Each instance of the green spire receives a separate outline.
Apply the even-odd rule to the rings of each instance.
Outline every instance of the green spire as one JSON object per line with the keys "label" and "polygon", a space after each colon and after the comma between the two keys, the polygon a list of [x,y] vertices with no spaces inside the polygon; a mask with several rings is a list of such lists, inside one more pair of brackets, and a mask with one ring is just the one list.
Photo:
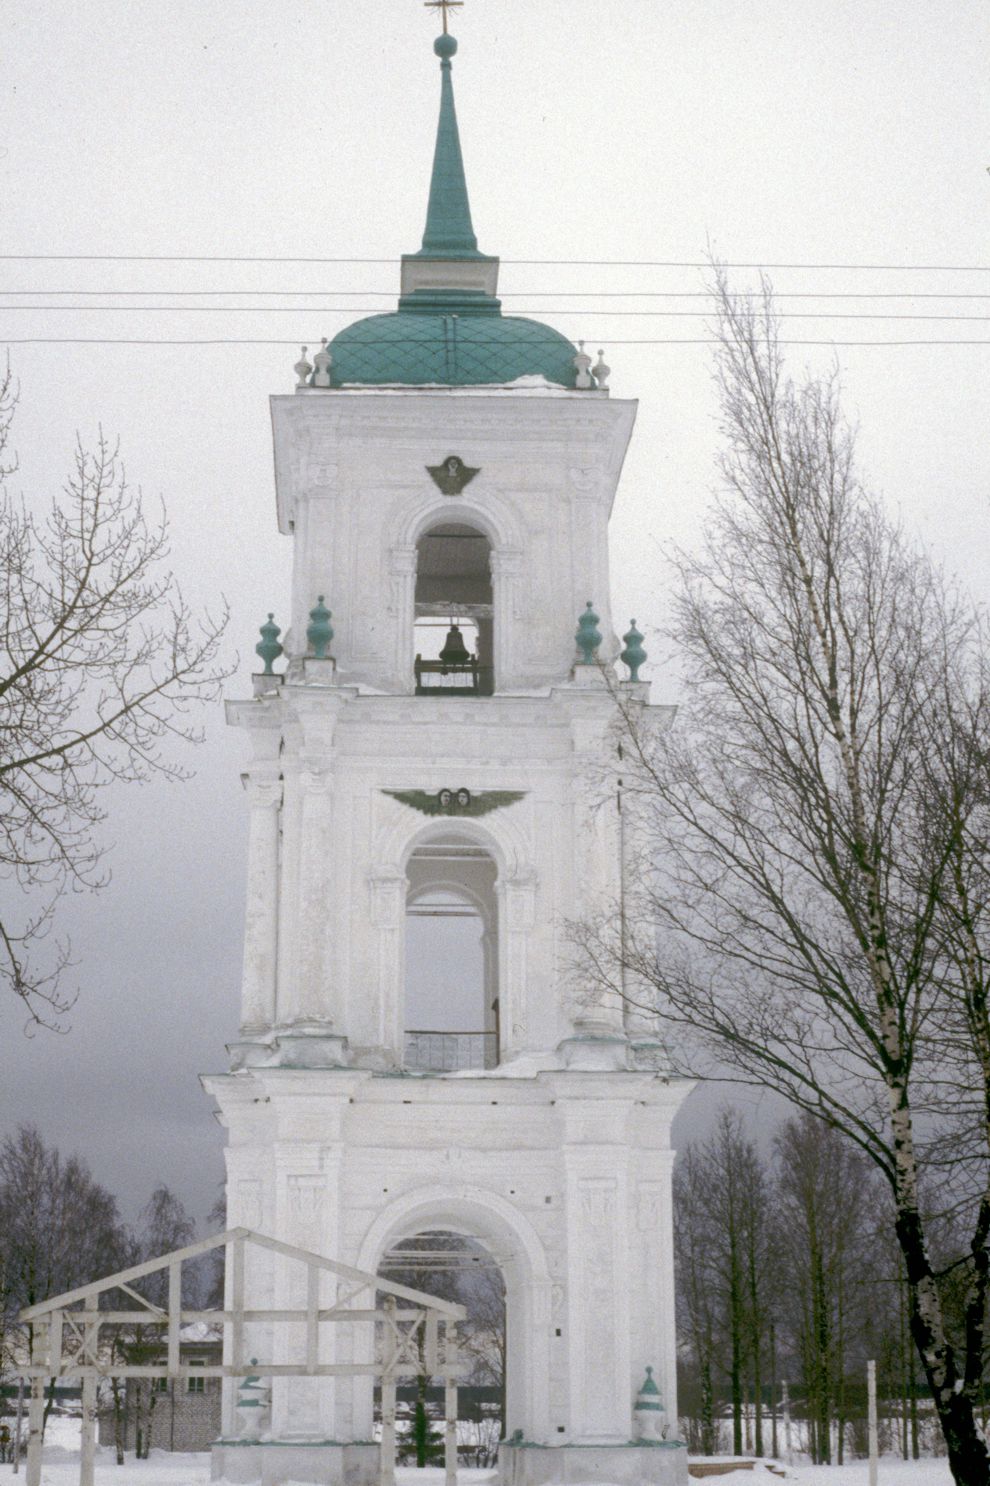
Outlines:
{"label": "green spire", "polygon": [[425,231],[420,255],[431,257],[480,257],[472,224],[455,108],[451,74],[451,58],[457,50],[456,39],[446,33],[435,40],[434,50],[441,60],[441,99]]}

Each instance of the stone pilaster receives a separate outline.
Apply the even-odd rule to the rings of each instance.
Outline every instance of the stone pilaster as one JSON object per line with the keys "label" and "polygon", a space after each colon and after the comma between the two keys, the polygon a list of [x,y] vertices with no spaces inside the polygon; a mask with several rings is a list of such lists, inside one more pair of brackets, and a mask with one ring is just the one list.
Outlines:
{"label": "stone pilaster", "polygon": [[377,940],[376,967],[379,1045],[396,1066],[401,1066],[403,1054],[404,968],[403,948],[405,905],[408,883],[407,875],[390,867],[382,867],[369,874],[370,918]]}
{"label": "stone pilaster", "polygon": [[276,1015],[276,978],[278,934],[278,840],[282,787],[279,777],[247,773],[243,779],[249,806],[248,857],[241,1018],[241,1034],[247,1038],[270,1031]]}
{"label": "stone pilaster", "polygon": [[494,662],[496,686],[502,688],[518,683],[518,665],[514,640],[516,631],[515,618],[516,595],[520,575],[523,570],[522,554],[517,550],[505,547],[491,551],[490,566],[492,585]]}
{"label": "stone pilaster", "polygon": [[417,565],[417,549],[413,547],[391,547],[388,556],[388,567],[390,587],[388,610],[393,622],[394,647],[392,659],[394,673],[393,684],[400,693],[413,691],[415,682],[413,666],[414,648],[415,588]]}
{"label": "stone pilaster", "polygon": [[298,982],[294,1011],[296,1020],[333,1029],[336,1019],[334,989],[330,982],[329,951],[330,905],[328,901],[328,886],[333,858],[332,822],[333,814],[332,776],[321,761],[305,763],[299,775],[300,802],[299,905],[298,926],[300,949],[297,965]]}
{"label": "stone pilaster", "polygon": [[624,1141],[628,1108],[625,1102],[585,1099],[577,1089],[572,1097],[558,1097],[558,1108],[563,1119],[562,1146],[565,1176],[565,1206],[568,1236],[566,1293],[567,1299],[569,1408],[568,1442],[582,1444],[621,1444],[629,1440],[631,1426],[630,1369],[630,1279],[628,1217],[628,1148]]}
{"label": "stone pilaster", "polygon": [[526,1048],[530,1044],[528,973],[531,933],[535,924],[536,908],[536,877],[534,872],[522,872],[497,885],[500,918],[505,926],[501,937],[504,951],[499,969],[500,1030],[503,1056],[510,1056]]}

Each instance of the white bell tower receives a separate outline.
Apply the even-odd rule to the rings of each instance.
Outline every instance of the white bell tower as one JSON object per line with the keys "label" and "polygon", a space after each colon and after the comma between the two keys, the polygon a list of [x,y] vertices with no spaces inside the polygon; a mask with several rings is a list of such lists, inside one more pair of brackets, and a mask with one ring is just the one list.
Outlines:
{"label": "white bell tower", "polygon": [[[507,1420],[499,1467],[504,1482],[686,1482],[685,1450],[677,1441],[669,1124],[690,1085],[669,1076],[660,1031],[582,987],[566,926],[586,909],[623,902],[625,837],[615,778],[615,693],[647,709],[633,635],[626,652],[633,679],[618,680],[608,589],[608,522],[637,405],[609,397],[607,371],[546,326],[500,313],[497,259],[479,253],[472,229],[450,79],[455,40],[444,33],[434,47],[442,62],[440,115],[423,249],[404,258],[398,310],[357,322],[297,367],[296,391],[272,398],[279,530],[294,542],[292,613],[281,658],[274,622],[264,627],[253,697],[227,707],[251,744],[245,780],[250,822],[242,1023],[228,1073],[205,1079],[228,1133],[228,1220],[373,1272],[398,1241],[439,1228],[473,1236],[501,1267],[507,1294]],[[374,1439],[369,1381],[275,1379],[270,1439],[237,1442],[231,1393],[215,1467],[231,1481],[336,1480],[341,1446]],[[633,1412],[649,1366],[660,1392],[667,1438],[637,1434]],[[248,1299],[280,1293],[275,1261],[247,1274]],[[350,1452],[347,1481],[376,1480],[375,1450]]]}

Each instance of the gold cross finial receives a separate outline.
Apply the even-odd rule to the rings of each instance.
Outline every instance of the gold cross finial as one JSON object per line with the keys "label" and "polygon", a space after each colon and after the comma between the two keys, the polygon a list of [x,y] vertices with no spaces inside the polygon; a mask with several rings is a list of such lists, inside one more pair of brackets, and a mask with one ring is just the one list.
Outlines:
{"label": "gold cross finial", "polygon": [[441,11],[442,19],[443,34],[448,34],[448,11],[454,9],[463,7],[463,0],[424,0],[425,8]]}

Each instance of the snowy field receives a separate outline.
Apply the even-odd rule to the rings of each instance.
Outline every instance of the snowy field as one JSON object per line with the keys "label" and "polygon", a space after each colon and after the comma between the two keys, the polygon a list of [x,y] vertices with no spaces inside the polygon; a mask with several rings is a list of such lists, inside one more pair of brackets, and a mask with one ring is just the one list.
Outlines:
{"label": "snowy field", "polygon": [[[96,1486],[210,1486],[210,1454],[175,1454],[153,1450],[148,1461],[135,1461],[130,1455],[123,1467],[117,1467],[112,1449],[104,1448],[97,1451]],[[77,1449],[79,1422],[70,1418],[52,1418],[47,1434],[52,1442],[45,1445],[42,1486],[77,1486],[79,1465]],[[894,1457],[884,1457],[879,1464],[879,1486],[953,1486],[945,1460],[906,1462]],[[868,1466],[862,1461],[840,1467],[799,1464],[784,1468],[784,1479],[796,1486],[868,1486]],[[767,1486],[782,1479],[781,1475],[768,1470],[762,1463],[756,1463],[752,1471],[737,1471],[707,1479],[712,1483],[724,1482],[728,1486]],[[399,1486],[442,1486],[444,1475],[442,1469],[399,1468],[396,1473]],[[463,1469],[457,1475],[462,1486],[480,1486],[493,1481],[494,1472]],[[11,1464],[0,1465],[0,1486],[23,1486],[24,1463],[16,1476]]]}

